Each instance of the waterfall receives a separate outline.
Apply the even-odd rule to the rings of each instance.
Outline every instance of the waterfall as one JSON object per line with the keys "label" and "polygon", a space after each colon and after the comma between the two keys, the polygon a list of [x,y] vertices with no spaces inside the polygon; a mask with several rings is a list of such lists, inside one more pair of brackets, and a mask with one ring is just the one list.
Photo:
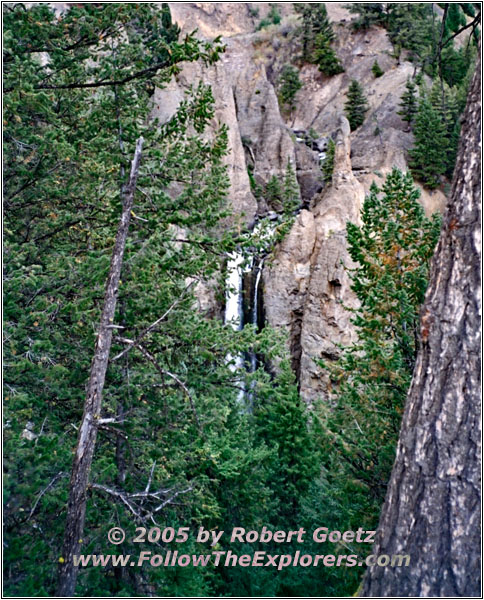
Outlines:
{"label": "waterfall", "polygon": [[[272,248],[274,243],[275,232],[278,222],[269,217],[261,220],[255,225],[251,233],[254,243],[250,268],[244,267],[246,260],[242,252],[238,251],[230,254],[228,258],[227,269],[224,322],[240,332],[246,324],[251,324],[259,331],[263,326],[261,315],[261,286],[264,263],[264,256],[268,254]],[[258,364],[257,356],[254,351],[248,351],[245,356],[243,352],[235,356],[230,354],[226,356],[233,374],[245,368],[251,373],[256,372]],[[240,404],[248,401],[249,411],[252,404],[253,398],[252,390],[247,390],[243,379],[238,379],[237,384],[240,388],[237,398]]]}
{"label": "waterfall", "polygon": [[[227,265],[227,273],[226,296],[224,322],[231,325],[236,330],[241,330],[243,326],[243,268],[244,258],[241,252],[235,252],[230,255]],[[242,352],[234,356],[228,353],[226,361],[230,363],[230,367],[233,373],[241,370],[244,365],[244,358]],[[238,401],[242,402],[245,396],[245,389],[244,382],[239,379],[238,383],[241,387],[237,397]]]}
{"label": "waterfall", "polygon": [[[255,273],[255,279],[253,276],[253,284],[250,297],[250,303],[249,307],[250,311],[250,323],[255,326],[257,331],[261,325],[259,317],[259,306],[260,296],[259,291],[263,268],[264,263],[264,259],[254,260],[254,263],[252,272]],[[257,358],[256,353],[252,351],[250,354],[250,372],[255,372],[257,368]]]}
{"label": "waterfall", "polygon": [[225,315],[224,322],[232,325],[235,330],[242,330],[243,322],[242,297],[242,287],[243,271],[242,266],[244,262],[244,258],[242,254],[238,252],[230,255],[227,265],[226,300],[225,307]]}

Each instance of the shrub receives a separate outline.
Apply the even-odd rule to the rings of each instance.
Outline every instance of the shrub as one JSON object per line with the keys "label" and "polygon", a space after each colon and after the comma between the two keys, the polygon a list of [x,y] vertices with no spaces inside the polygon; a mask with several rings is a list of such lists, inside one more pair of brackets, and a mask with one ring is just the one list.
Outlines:
{"label": "shrub", "polygon": [[374,74],[375,78],[381,77],[384,73],[384,72],[381,68],[377,60],[375,60],[372,67],[372,73]]}

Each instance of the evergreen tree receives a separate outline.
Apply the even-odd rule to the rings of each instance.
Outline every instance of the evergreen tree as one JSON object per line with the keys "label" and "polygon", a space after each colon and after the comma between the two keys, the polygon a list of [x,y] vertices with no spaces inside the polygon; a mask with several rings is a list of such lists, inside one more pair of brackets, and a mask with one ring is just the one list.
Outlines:
{"label": "evergreen tree", "polygon": [[384,72],[381,68],[377,60],[375,60],[372,67],[372,73],[374,74],[375,78],[381,77],[384,73]]}
{"label": "evergreen tree", "polygon": [[294,8],[296,13],[300,14],[302,22],[300,32],[302,40],[302,61],[318,64],[320,71],[327,75],[333,75],[343,72],[344,70],[338,58],[331,45],[335,38],[335,34],[328,17],[326,7],[324,3],[294,3]]}
{"label": "evergreen tree", "polygon": [[429,100],[434,109],[435,113],[439,115],[445,129],[447,142],[446,152],[445,171],[446,175],[451,179],[456,159],[460,132],[460,123],[459,114],[461,110],[459,94],[459,87],[450,88],[445,82],[441,82],[436,80],[432,86],[429,95]]}
{"label": "evergreen tree", "polygon": [[299,77],[299,71],[290,65],[285,65],[282,70],[279,79],[279,98],[281,105],[286,105],[292,113],[296,106],[295,99],[296,95],[303,85]]}
{"label": "evergreen tree", "polygon": [[361,304],[353,313],[359,341],[346,349],[336,367],[331,370],[333,384],[337,384],[332,395],[334,406],[324,413],[329,439],[338,446],[339,459],[343,458],[343,471],[360,480],[374,498],[383,499],[394,456],[395,447],[403,405],[411,378],[418,348],[419,310],[425,294],[429,265],[439,233],[440,219],[428,220],[418,200],[419,190],[414,185],[411,176],[394,169],[380,190],[374,183],[365,201],[361,215],[362,227],[348,223],[347,228],[349,254],[357,266],[350,273],[352,288]]}
{"label": "evergreen tree", "polygon": [[430,189],[436,188],[440,183],[440,176],[444,174],[448,166],[448,141],[446,129],[441,117],[435,110],[428,98],[423,98],[420,103],[414,126],[415,144],[409,153],[411,170],[414,176],[420,180]]}
{"label": "evergreen tree", "polygon": [[430,4],[420,3],[388,3],[387,29],[389,38],[393,45],[397,56],[399,56],[402,49],[408,50],[412,61],[422,64],[431,64],[435,61],[436,41],[438,34],[432,15],[432,8]]}
{"label": "evergreen tree", "polygon": [[408,77],[406,84],[406,90],[403,94],[401,98],[401,102],[400,106],[401,110],[396,113],[402,116],[402,120],[407,122],[409,127],[410,127],[414,120],[418,110],[417,100],[416,93],[416,87],[412,80]]}
{"label": "evergreen tree", "polygon": [[347,100],[345,104],[345,113],[348,119],[352,131],[356,129],[364,122],[365,114],[368,109],[368,104],[361,84],[356,80],[352,80],[347,93]]}
{"label": "evergreen tree", "polygon": [[295,171],[294,170],[290,161],[288,160],[284,177],[282,194],[283,208],[285,214],[292,214],[294,210],[296,210],[300,204],[300,191]]}
{"label": "evergreen tree", "polygon": [[308,417],[298,393],[294,375],[291,369],[289,361],[285,360],[279,364],[280,372],[275,386],[259,387],[257,406],[253,413],[257,421],[259,434],[266,444],[277,448],[277,453],[269,485],[275,493],[280,506],[276,516],[281,526],[295,526],[300,502],[317,472],[318,466],[314,459],[315,452],[308,428]]}
{"label": "evergreen tree", "polygon": [[[161,126],[149,118],[153,108],[152,86],[163,86],[178,70],[180,61],[215,61],[221,48],[189,37],[166,44],[168,16],[152,5],[74,4],[59,16],[45,3],[27,8],[18,5],[5,12],[5,234],[5,325],[8,338],[5,410],[6,528],[6,587],[12,595],[54,595],[55,565],[64,564],[61,550],[71,465],[108,272],[136,141],[142,136],[144,141],[112,327],[113,340],[101,411],[96,417],[98,433],[89,483],[82,552],[99,554],[113,550],[105,535],[113,522],[133,532],[133,518],[144,523],[152,512],[168,524],[225,528],[237,497],[237,524],[261,521],[271,494],[264,483],[270,451],[248,433],[248,420],[237,405],[237,377],[227,363],[227,355],[255,347],[262,355],[274,346],[273,339],[259,347],[252,331],[236,332],[194,310],[194,286],[214,279],[226,254],[234,250],[234,232],[221,233],[218,223],[227,216],[226,129],[207,131],[215,113],[210,88],[195,85],[172,118]],[[214,587],[214,573],[191,570],[170,574],[142,568],[141,579],[114,567],[81,570],[77,588],[79,595],[144,595],[143,582],[170,595],[210,594]],[[139,550],[127,539],[118,551],[134,555]],[[49,61],[41,62],[38,52],[48,52]],[[193,541],[184,549],[196,551]]]}
{"label": "evergreen tree", "polygon": [[323,163],[322,167],[323,175],[323,179],[327,184],[331,184],[334,167],[335,147],[335,143],[330,137],[328,144],[326,152],[326,156]]}
{"label": "evergreen tree", "polygon": [[444,25],[444,39],[446,39],[454,33],[456,33],[460,28],[466,24],[466,16],[460,5],[462,3],[454,2],[447,3],[447,10],[446,17]]}
{"label": "evergreen tree", "polygon": [[265,187],[265,192],[264,196],[269,206],[270,206],[275,210],[282,210],[283,200],[283,191],[280,179],[276,175],[272,175]]}
{"label": "evergreen tree", "polygon": [[300,15],[301,19],[301,25],[299,31],[302,44],[302,49],[301,60],[304,62],[310,62],[313,34],[312,5],[307,3],[294,3],[293,7],[296,13]]}
{"label": "evergreen tree", "polygon": [[474,53],[474,50],[468,46],[460,48],[456,50],[452,45],[448,44],[443,48],[441,56],[442,74],[443,79],[450,87],[462,84],[468,72],[472,72],[472,57]]}
{"label": "evergreen tree", "polygon": [[335,35],[333,28],[328,16],[326,6],[324,3],[315,3],[311,5],[312,34],[315,36],[322,35],[326,41],[330,43],[334,41]]}
{"label": "evergreen tree", "polygon": [[339,59],[333,49],[331,48],[330,43],[323,33],[319,33],[315,38],[312,63],[313,62],[318,65],[320,71],[324,74],[330,76],[344,72],[344,69]]}
{"label": "evergreen tree", "polygon": [[383,3],[352,3],[347,5],[349,12],[357,15],[357,18],[350,23],[355,30],[363,29],[365,30],[374,25],[381,25],[386,23],[387,16]]}

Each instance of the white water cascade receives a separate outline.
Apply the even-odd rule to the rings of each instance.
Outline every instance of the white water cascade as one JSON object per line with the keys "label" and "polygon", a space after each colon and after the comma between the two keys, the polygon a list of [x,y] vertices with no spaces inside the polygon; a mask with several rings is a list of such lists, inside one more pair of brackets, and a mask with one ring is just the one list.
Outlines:
{"label": "white water cascade", "polygon": [[[254,260],[253,273],[255,270],[255,278],[250,301],[250,323],[256,327],[256,330],[259,326],[259,291],[264,263],[264,258],[259,260]],[[257,357],[255,352],[250,352],[250,372],[255,372],[257,368]]]}
{"label": "white water cascade", "polygon": [[[224,323],[230,325],[236,330],[241,330],[243,326],[243,268],[244,258],[241,252],[235,252],[230,255],[227,265],[227,274]],[[242,369],[244,365],[244,356],[240,353],[235,356],[228,354],[227,359],[231,369],[234,373]],[[245,389],[244,382],[239,380],[238,384],[241,388],[238,394],[238,401],[242,402],[245,395]]]}
{"label": "white water cascade", "polygon": [[[250,266],[246,266],[248,262],[240,251],[232,253],[228,256],[227,269],[224,322],[231,325],[235,330],[242,330],[245,324],[253,324],[257,329],[261,326],[260,293],[264,261],[263,257],[269,253],[273,246],[276,227],[278,223],[272,219],[267,218],[258,222],[252,231],[251,235],[254,241],[254,249]],[[255,372],[258,366],[256,352],[247,352],[246,358],[243,352],[235,356],[228,354],[227,360],[233,373],[241,372],[245,368],[251,373]],[[244,381],[241,377],[236,383],[240,389],[237,399],[239,403],[243,403],[247,399],[250,405],[252,401],[252,392],[246,389]],[[244,275],[252,273],[248,290],[246,290],[245,307],[244,311]]]}

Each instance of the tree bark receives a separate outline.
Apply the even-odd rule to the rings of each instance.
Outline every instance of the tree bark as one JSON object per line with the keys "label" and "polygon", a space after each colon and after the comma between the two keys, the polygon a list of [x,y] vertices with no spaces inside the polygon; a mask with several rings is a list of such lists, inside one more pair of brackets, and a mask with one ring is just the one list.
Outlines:
{"label": "tree bark", "polygon": [[400,554],[410,555],[410,567],[372,566],[366,572],[361,595],[368,597],[410,596],[415,597],[480,597],[480,261],[480,165],[481,145],[480,58],[471,86],[463,119],[461,136],[451,195],[440,238],[432,264],[429,285],[421,316],[421,345],[404,414],[396,457],[373,551],[374,556]]}
{"label": "tree bark", "polygon": [[57,596],[70,597],[74,595],[78,569],[73,563],[73,556],[79,553],[84,527],[88,483],[96,441],[98,421],[100,417],[102,397],[112,340],[113,324],[117,300],[119,283],[135,192],[144,138],[140,137],[137,141],[128,182],[124,190],[122,212],[111,260],[110,268],[107,280],[103,307],[87,389],[87,393],[70,480],[69,496],[67,508],[67,516],[62,556],[60,560]]}

